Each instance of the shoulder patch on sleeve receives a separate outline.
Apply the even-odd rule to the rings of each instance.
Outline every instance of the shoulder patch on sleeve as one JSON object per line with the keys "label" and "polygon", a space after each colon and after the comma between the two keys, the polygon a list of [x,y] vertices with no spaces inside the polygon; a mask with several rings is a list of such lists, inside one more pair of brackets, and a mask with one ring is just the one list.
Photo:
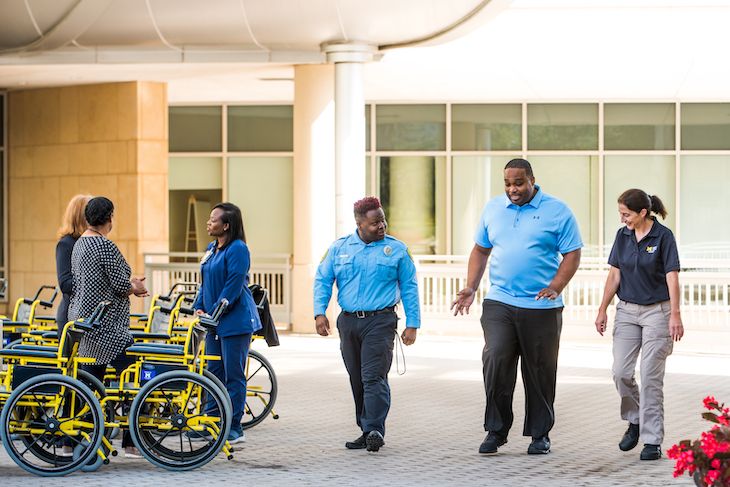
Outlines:
{"label": "shoulder patch on sleeve", "polygon": [[413,261],[413,257],[411,253],[409,248],[406,245],[405,249],[407,254],[409,258]]}
{"label": "shoulder patch on sleeve", "polygon": [[320,260],[320,263],[324,261],[326,258],[329,252],[329,247],[322,256]]}

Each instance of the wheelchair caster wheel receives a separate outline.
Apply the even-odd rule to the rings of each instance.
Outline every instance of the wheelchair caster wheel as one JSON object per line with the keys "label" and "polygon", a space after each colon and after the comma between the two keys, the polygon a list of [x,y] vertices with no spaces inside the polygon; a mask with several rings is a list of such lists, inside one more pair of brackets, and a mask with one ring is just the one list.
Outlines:
{"label": "wheelchair caster wheel", "polygon": [[277,420],[278,418],[279,420],[279,416],[280,415],[277,414],[273,415],[273,419]]}
{"label": "wheelchair caster wheel", "polygon": [[227,460],[229,460],[229,461],[233,459],[233,455],[228,455]]}
{"label": "wheelchair caster wheel", "polygon": [[111,455],[115,457],[119,455],[118,451],[114,449],[114,450],[111,451]]}
{"label": "wheelchair caster wheel", "polygon": [[[102,457],[96,454],[83,466],[81,467],[81,471],[86,472],[94,472],[98,470],[102,465],[108,462],[103,460]],[[80,444],[75,447],[73,451],[73,458],[77,460],[87,447],[88,448],[89,444],[85,439]]]}

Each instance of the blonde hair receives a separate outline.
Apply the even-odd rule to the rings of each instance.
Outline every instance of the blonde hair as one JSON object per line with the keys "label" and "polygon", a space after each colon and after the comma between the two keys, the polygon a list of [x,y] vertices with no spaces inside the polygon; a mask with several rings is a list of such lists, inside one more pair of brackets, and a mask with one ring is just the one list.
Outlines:
{"label": "blonde hair", "polygon": [[61,225],[58,230],[58,238],[68,235],[77,238],[85,231],[88,225],[85,216],[85,208],[88,202],[92,197],[91,195],[77,194],[71,198],[65,211]]}

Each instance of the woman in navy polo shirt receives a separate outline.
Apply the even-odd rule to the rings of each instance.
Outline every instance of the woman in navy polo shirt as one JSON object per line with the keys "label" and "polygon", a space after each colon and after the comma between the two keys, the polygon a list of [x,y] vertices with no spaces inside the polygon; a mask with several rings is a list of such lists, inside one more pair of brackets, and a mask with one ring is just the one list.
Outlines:
{"label": "woman in navy polo shirt", "polygon": [[221,360],[208,362],[208,369],[225,384],[233,405],[232,425],[228,439],[232,444],[246,440],[240,424],[244,409],[246,394],[245,366],[252,334],[261,328],[260,318],[248,285],[250,262],[250,253],[246,243],[241,211],[237,206],[230,203],[220,203],[213,208],[207,223],[208,234],[217,239],[209,244],[201,261],[201,272],[202,282],[194,307],[197,314],[211,313],[224,298],[229,302],[226,313],[221,317],[217,329],[208,333],[206,340],[206,354],[221,356]]}
{"label": "woman in navy polo shirt", "polygon": [[[618,294],[613,334],[613,376],[621,401],[621,417],[629,422],[628,428],[618,446],[623,452],[633,449],[641,438],[645,443],[640,456],[640,460],[655,460],[661,457],[661,444],[664,436],[663,383],[666,359],[672,353],[673,341],[679,341],[684,333],[680,312],[680,294],[678,276],[680,266],[675,238],[670,230],[659,223],[651,212],[666,218],[667,212],[663,203],[655,194],[651,196],[639,189],[629,189],[618,198],[618,210],[624,227],[618,230],[609,258],[610,269],[595,325],[599,334],[603,335],[607,328],[607,308],[614,296]],[[641,388],[637,386],[634,375],[635,365],[641,350]]]}

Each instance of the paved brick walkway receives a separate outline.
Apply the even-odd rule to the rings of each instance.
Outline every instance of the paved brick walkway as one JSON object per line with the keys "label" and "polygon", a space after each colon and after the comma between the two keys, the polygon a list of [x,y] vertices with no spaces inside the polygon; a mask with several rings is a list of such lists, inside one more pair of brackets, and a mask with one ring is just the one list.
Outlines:
{"label": "paved brick walkway", "polygon": [[[77,473],[61,482],[73,482],[73,486],[220,485],[271,486],[294,485],[395,485],[399,486],[486,485],[513,486],[645,486],[692,485],[690,478],[672,479],[672,461],[639,462],[639,449],[624,454],[616,446],[626,426],[618,416],[618,401],[610,377],[610,343],[562,342],[557,397],[557,424],[552,433],[553,452],[545,456],[526,456],[529,439],[520,436],[524,402],[521,383],[515,395],[515,426],[508,442],[496,456],[480,456],[476,451],[485,434],[482,430],[484,400],[480,372],[481,339],[421,336],[416,345],[407,349],[407,374],[400,376],[392,372],[393,401],[385,447],[377,454],[343,449],[344,441],[359,436],[353,421],[353,407],[344,368],[339,356],[337,339],[306,336],[282,336],[282,347],[267,350],[262,342],[254,344],[272,361],[279,377],[278,422],[270,418],[248,432],[248,441],[236,452],[234,460],[217,459],[204,468],[192,472],[172,473],[154,467],[145,461],[117,458],[94,474]],[[699,415],[702,399],[708,392],[730,403],[730,354],[685,353],[679,346],[669,362],[666,384],[666,448],[678,439],[697,436],[705,426]],[[0,448],[0,479],[3,487],[57,484],[58,480],[37,478],[23,472]]]}

